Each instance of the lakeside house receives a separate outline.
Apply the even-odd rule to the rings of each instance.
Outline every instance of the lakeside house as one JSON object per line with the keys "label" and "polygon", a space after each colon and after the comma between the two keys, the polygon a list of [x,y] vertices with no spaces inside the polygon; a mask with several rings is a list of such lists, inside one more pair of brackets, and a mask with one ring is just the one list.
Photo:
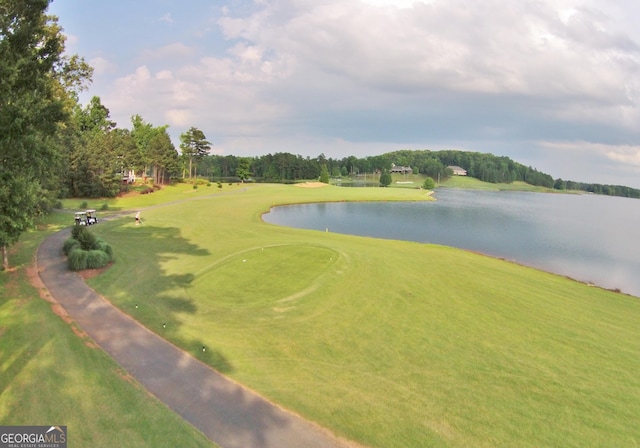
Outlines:
{"label": "lakeside house", "polygon": [[393,165],[391,169],[390,173],[408,174],[412,174],[413,171],[411,167],[406,166],[397,166]]}
{"label": "lakeside house", "polygon": [[458,166],[448,166],[447,168],[452,170],[453,171],[453,175],[462,176],[467,176],[467,170],[464,169]]}

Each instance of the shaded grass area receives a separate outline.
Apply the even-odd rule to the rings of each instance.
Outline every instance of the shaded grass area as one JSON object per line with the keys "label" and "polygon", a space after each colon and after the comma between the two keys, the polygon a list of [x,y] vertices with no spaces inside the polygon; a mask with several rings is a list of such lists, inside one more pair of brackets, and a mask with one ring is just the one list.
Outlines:
{"label": "shaded grass area", "polygon": [[34,232],[23,235],[19,244],[11,250],[11,264],[17,268],[10,272],[0,272],[0,425],[68,425],[69,446],[126,447],[153,446],[173,447],[178,446],[214,446],[211,442],[149,394],[125,372],[105,353],[94,346],[86,337],[79,337],[80,332],[74,324],[63,321],[54,311],[51,304],[39,298],[40,291],[31,285],[27,276],[27,268],[32,262],[36,248],[45,236],[68,223],[68,214],[57,213],[53,215]]}
{"label": "shaded grass area", "polygon": [[[635,446],[640,440],[637,417],[640,413],[640,335],[636,326],[640,318],[639,299],[591,287],[558,276],[456,249],[399,241],[389,241],[286,228],[264,224],[259,215],[275,204],[346,200],[425,200],[424,191],[409,189],[355,189],[332,187],[313,189],[274,185],[254,185],[145,210],[146,225],[136,227],[131,220],[118,220],[96,227],[120,254],[117,264],[90,283],[145,325],[247,386],[350,439],[378,447],[431,446]],[[212,357],[203,359],[200,345],[211,347]]]}

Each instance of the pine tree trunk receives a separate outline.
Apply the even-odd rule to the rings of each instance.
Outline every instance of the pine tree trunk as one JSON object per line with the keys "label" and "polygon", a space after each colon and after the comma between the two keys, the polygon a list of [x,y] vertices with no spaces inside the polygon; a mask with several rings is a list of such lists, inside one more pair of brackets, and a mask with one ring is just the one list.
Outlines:
{"label": "pine tree trunk", "polygon": [[8,270],[9,268],[8,254],[8,250],[7,246],[3,245],[2,247],[1,245],[2,259],[2,269],[0,270]]}

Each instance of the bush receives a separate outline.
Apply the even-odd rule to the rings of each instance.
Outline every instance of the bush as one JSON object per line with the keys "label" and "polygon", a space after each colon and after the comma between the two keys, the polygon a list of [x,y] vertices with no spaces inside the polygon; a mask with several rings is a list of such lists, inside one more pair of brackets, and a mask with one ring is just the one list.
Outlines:
{"label": "bush", "polygon": [[92,233],[84,226],[76,226],[82,230],[78,232],[78,236],[76,238],[79,242],[82,249],[87,251],[88,250],[94,249],[97,241],[97,237]]}
{"label": "bush", "polygon": [[84,201],[80,204],[79,208],[82,209],[87,209],[88,207],[88,203],[85,201]]}
{"label": "bush", "polygon": [[69,238],[64,242],[63,247],[63,253],[68,256],[70,252],[77,248],[80,249],[80,245],[79,241],[73,238]]}
{"label": "bush", "polygon": [[423,186],[423,188],[429,190],[433,190],[435,187],[435,182],[431,177],[427,177],[424,181]]}
{"label": "bush", "polygon": [[109,262],[113,261],[114,257],[113,256],[113,250],[111,246],[100,238],[98,238],[95,246],[95,250],[98,250],[103,252],[108,256]]}
{"label": "bush", "polygon": [[96,269],[101,268],[105,266],[109,263],[109,256],[104,252],[100,250],[91,250],[86,252],[86,269]]}
{"label": "bush", "polygon": [[67,239],[63,245],[63,251],[67,256],[69,269],[73,271],[78,271],[86,269],[96,269],[104,267],[114,260],[114,255],[112,247],[101,239],[93,234],[84,226],[74,226],[72,230],[72,238]]}
{"label": "bush", "polygon": [[87,261],[87,256],[88,252],[83,250],[79,248],[76,248],[69,253],[68,258],[68,265],[70,270],[74,271],[78,271],[86,269]]}
{"label": "bush", "polygon": [[109,206],[108,203],[104,203],[101,207],[100,209],[101,211],[105,211],[109,210]]}
{"label": "bush", "polygon": [[75,239],[77,240],[80,233],[81,233],[87,229],[83,226],[74,226],[71,231],[71,238]]}

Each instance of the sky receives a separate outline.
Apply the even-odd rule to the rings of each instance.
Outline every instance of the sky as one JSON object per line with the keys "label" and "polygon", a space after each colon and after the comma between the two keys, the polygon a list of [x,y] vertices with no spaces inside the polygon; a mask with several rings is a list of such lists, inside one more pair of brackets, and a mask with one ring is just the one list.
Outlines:
{"label": "sky", "polygon": [[95,68],[92,84],[80,100],[86,105],[92,96],[98,96],[120,128],[131,128],[131,117],[136,114],[154,125],[169,125],[169,132],[177,148],[180,134],[192,126],[201,129],[212,144],[213,154],[251,156],[287,152],[313,158],[321,154],[334,158],[371,156],[398,150],[453,149],[502,155],[562,179],[595,183],[627,185],[640,189],[640,26],[640,3],[636,0],[340,0],[110,0],[53,0],[48,12],[57,16],[67,38],[67,53],[80,55]]}

